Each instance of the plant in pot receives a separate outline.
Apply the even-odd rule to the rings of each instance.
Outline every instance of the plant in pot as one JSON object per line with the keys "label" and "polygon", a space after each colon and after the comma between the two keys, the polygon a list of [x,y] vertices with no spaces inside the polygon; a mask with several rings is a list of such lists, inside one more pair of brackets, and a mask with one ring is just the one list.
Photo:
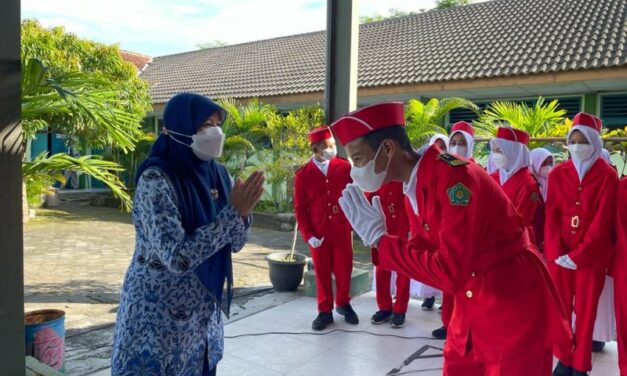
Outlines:
{"label": "plant in pot", "polygon": [[296,291],[303,278],[304,268],[307,262],[307,256],[295,252],[297,238],[298,222],[295,226],[291,252],[279,252],[270,254],[266,256],[266,260],[269,266],[269,275],[271,283],[276,291]]}

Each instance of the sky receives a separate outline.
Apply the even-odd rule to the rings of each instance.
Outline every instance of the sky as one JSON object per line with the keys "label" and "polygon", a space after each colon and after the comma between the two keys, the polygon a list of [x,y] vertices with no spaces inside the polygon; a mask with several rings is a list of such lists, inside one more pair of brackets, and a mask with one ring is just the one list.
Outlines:
{"label": "sky", "polygon": [[[195,50],[198,44],[217,40],[232,44],[322,30],[326,29],[326,0],[123,0],[22,0],[22,19],[37,18],[45,27],[64,26],[66,30],[81,37],[109,44],[119,44],[123,49],[153,56],[159,56]],[[358,6],[360,15],[388,14],[390,8],[406,11],[416,11],[433,8],[436,0],[360,0]]]}

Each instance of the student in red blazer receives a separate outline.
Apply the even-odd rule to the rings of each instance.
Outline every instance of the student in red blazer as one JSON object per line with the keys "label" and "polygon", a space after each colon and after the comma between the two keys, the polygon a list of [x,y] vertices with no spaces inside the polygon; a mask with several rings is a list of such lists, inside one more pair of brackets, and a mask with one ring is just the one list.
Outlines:
{"label": "student in red blazer", "polygon": [[[454,295],[455,307],[448,331],[444,354],[444,376],[502,375],[515,376],[549,376],[552,368],[551,347],[558,343],[570,343],[571,339],[567,322],[552,281],[543,262],[530,241],[521,218],[500,188],[480,166],[440,151],[436,146],[430,147],[422,157],[412,149],[404,127],[403,103],[391,102],[366,107],[345,116],[332,125],[335,134],[345,146],[353,165],[351,174],[355,183],[346,188],[339,202],[353,228],[365,243],[374,247],[373,261],[377,266],[397,271]],[[404,191],[419,221],[410,241],[387,233],[383,210],[377,196],[369,203],[361,191],[374,191],[388,181],[404,181]]]}
{"label": "student in red blazer", "polygon": [[605,282],[605,278],[612,255],[613,244],[612,233],[615,218],[616,192],[618,181],[616,172],[600,157],[603,145],[600,135],[601,122],[589,114],[581,113],[574,116],[573,125],[568,134],[567,141],[571,159],[555,167],[549,175],[547,198],[544,251],[549,264],[549,269],[560,293],[569,321],[574,311],[575,318],[574,344],[555,347],[555,355],[559,360],[555,375],[586,375],[591,368],[592,335],[596,317],[598,300]]}
{"label": "student in red blazer", "polygon": [[614,258],[611,273],[614,278],[614,291],[618,346],[620,375],[627,376],[627,177],[623,177],[619,184],[617,199],[616,231],[617,239]]}
{"label": "student in red blazer", "polygon": [[328,126],[312,130],[309,134],[313,155],[311,160],[295,173],[294,208],[300,232],[303,238],[309,245],[315,269],[318,309],[319,314],[312,324],[313,330],[322,330],[333,321],[332,311],[334,306],[332,284],[332,273],[336,278],[336,292],[335,303],[338,313],[344,316],[347,323],[358,325],[358,318],[350,304],[350,284],[352,269],[352,234],[350,226],[339,206],[338,201],[342,191],[351,182],[350,173],[350,164],[337,156],[335,141]]}
{"label": "student in red blazer", "polygon": [[490,141],[492,159],[497,169],[492,175],[495,181],[499,184],[518,212],[522,217],[532,241],[538,246],[534,228],[535,222],[544,211],[544,204],[540,188],[530,170],[530,160],[528,147],[529,135],[523,131],[508,127],[500,127],[497,131],[497,137]]}
{"label": "student in red blazer", "polygon": [[[404,274],[396,273],[396,286],[395,302],[392,301],[391,290],[392,271],[375,266],[376,296],[377,303],[379,310],[371,317],[371,323],[376,324],[382,324],[391,320],[391,328],[400,328],[404,326],[406,313],[408,308],[409,297],[410,279]],[[397,236],[409,237],[409,224],[407,214],[405,210],[405,197],[403,193],[403,185],[399,182],[391,182],[385,184],[377,191],[368,195],[371,198],[376,196],[380,197],[382,207],[385,213],[386,225],[388,232]]]}

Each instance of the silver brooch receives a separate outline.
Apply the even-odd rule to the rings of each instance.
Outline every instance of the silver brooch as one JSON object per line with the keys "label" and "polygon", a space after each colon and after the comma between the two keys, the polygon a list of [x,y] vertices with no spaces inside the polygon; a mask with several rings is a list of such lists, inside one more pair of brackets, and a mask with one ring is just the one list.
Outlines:
{"label": "silver brooch", "polygon": [[217,200],[219,197],[219,193],[217,189],[212,189],[210,190],[210,194],[212,198],[212,199]]}

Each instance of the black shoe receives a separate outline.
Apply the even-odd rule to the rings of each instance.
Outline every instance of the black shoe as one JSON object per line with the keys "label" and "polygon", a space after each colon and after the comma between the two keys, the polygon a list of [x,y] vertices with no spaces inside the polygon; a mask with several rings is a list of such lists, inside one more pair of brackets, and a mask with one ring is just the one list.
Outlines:
{"label": "black shoe", "polygon": [[572,367],[564,365],[560,360],[553,372],[552,376],[573,376],[573,371]]}
{"label": "black shoe", "polygon": [[403,313],[394,313],[392,318],[391,327],[397,329],[397,328],[401,328],[404,326],[405,322],[405,316],[407,316]]}
{"label": "black shoe", "polygon": [[602,352],[605,346],[605,342],[599,341],[594,341],[593,339],[592,344],[592,351],[593,353],[597,353]]}
{"label": "black shoe", "polygon": [[336,310],[337,313],[344,316],[346,322],[352,325],[357,325],[359,322],[358,316],[352,308],[350,304],[348,304],[342,307],[337,307]]}
{"label": "black shoe", "polygon": [[447,328],[443,326],[443,327],[440,328],[433,331],[432,334],[432,335],[434,338],[443,340],[446,339],[447,335]]}
{"label": "black shoe", "polygon": [[321,331],[325,329],[326,327],[334,322],[332,313],[330,313],[320,312],[312,324],[312,329],[315,331]]}
{"label": "black shoe", "polygon": [[379,310],[373,315],[371,319],[371,323],[376,325],[385,323],[386,322],[390,320],[392,316],[392,312],[391,311]]}
{"label": "black shoe", "polygon": [[588,372],[578,371],[574,369],[573,370],[572,375],[575,376],[587,376],[589,375]]}
{"label": "black shoe", "polygon": [[435,302],[435,297],[430,297],[432,298],[426,298],[423,302],[421,306],[422,309],[425,310],[432,310],[434,306]]}

